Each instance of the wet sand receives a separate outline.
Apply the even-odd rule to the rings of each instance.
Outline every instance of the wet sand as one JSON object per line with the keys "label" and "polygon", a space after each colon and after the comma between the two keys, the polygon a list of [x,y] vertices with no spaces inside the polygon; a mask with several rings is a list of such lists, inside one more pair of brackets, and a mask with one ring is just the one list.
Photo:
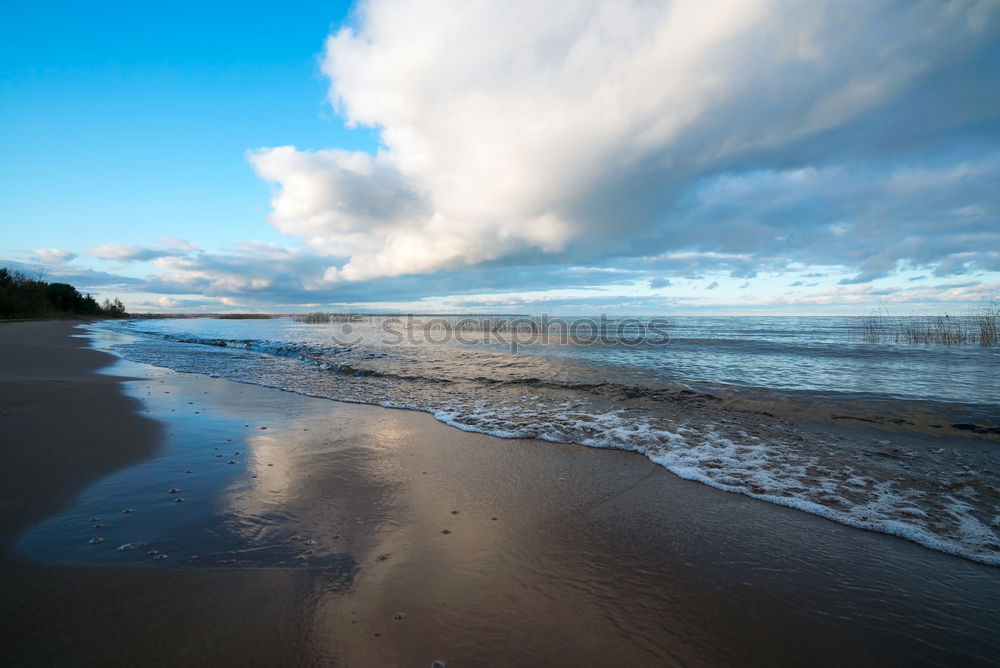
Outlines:
{"label": "wet sand", "polygon": [[[145,665],[427,665],[438,659],[450,665],[734,665],[738,664],[989,665],[1000,652],[1000,570],[677,478],[637,454],[461,433],[419,413],[335,402],[130,364],[85,348],[67,323],[0,324],[0,473],[2,480],[1,638],[8,665],[93,665],[132,661]],[[133,534],[171,553],[163,562],[113,550]],[[81,552],[88,514],[107,516],[107,543]],[[168,504],[165,490],[183,486],[186,504]],[[136,513],[112,517],[106,512],[127,503]]]}
{"label": "wet sand", "polygon": [[140,415],[140,402],[124,395],[121,379],[93,372],[115,361],[112,356],[86,349],[87,341],[70,337],[75,331],[73,322],[0,323],[0,536],[5,548],[0,554],[0,648],[4,666],[163,665],[182,662],[191,665],[296,665],[303,655],[300,638],[303,620],[298,594],[306,591],[305,573],[282,571],[226,571],[177,573],[118,569],[57,567],[32,562],[10,552],[9,544],[17,532],[70,502],[75,494],[106,473],[156,455],[164,435],[164,425]]}

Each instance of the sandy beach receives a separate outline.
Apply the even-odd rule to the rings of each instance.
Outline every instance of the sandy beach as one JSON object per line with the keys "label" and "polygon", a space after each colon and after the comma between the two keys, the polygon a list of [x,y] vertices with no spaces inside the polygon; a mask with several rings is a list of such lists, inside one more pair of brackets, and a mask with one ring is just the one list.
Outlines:
{"label": "sandy beach", "polygon": [[[1000,570],[888,537],[680,479],[637,454],[461,432],[422,413],[343,403],[130,363],[91,349],[71,322],[0,324],[0,420],[3,644],[6,665],[351,665],[650,665],[990,665],[1000,653]],[[131,541],[141,548],[122,553],[114,547]]]}

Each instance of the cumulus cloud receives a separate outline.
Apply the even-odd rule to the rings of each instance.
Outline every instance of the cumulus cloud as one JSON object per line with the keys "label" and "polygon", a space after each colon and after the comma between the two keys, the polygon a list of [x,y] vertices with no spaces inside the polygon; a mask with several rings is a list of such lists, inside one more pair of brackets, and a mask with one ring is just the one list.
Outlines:
{"label": "cumulus cloud", "polygon": [[187,241],[173,237],[158,237],[158,246],[142,246],[134,244],[120,243],[109,244],[90,250],[89,254],[98,258],[112,260],[120,262],[146,262],[155,260],[159,258],[181,256],[187,255],[196,249],[195,245]]}
{"label": "cumulus cloud", "polygon": [[[333,103],[351,125],[377,127],[384,146],[374,155],[336,150],[305,152],[289,146],[255,150],[248,157],[259,176],[276,184],[271,221],[281,231],[304,239],[314,251],[329,256],[326,281],[354,281],[549,256],[554,260],[612,255],[649,255],[650,239],[662,250],[719,250],[723,228],[682,226],[676,214],[695,185],[725,174],[736,175],[748,164],[784,173],[792,166],[842,155],[845,145],[891,151],[891,145],[932,140],[936,132],[995,115],[997,95],[972,84],[958,106],[913,105],[910,96],[939,100],[941,86],[963,93],[952,71],[997,37],[997,4],[984,0],[873,3],[861,0],[802,2],[763,0],[473,2],[370,0],[359,5],[356,26],[343,28],[328,39],[323,60]],[[929,108],[928,117],[911,117],[909,136],[889,124],[872,143],[873,113],[897,104],[902,114]],[[858,281],[882,275],[899,259],[890,256],[840,259],[832,264],[858,263]],[[766,221],[741,222],[741,237],[773,235]],[[757,254],[731,275],[753,277]]]}
{"label": "cumulus cloud", "polygon": [[92,249],[89,253],[95,257],[123,262],[138,261],[147,261],[161,256],[164,251],[139,246],[134,244],[112,243]]}
{"label": "cumulus cloud", "polygon": [[51,264],[63,264],[77,257],[75,253],[65,250],[52,248],[46,249],[34,249],[32,253],[38,261]]}

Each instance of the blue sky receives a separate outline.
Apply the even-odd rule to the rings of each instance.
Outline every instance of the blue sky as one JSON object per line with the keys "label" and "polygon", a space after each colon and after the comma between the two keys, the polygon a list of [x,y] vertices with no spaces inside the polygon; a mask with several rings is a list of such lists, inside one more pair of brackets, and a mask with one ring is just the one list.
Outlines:
{"label": "blue sky", "polygon": [[643,313],[859,313],[883,303],[900,312],[958,311],[1000,296],[1000,10],[992,2],[742,2],[416,3],[374,0],[362,4],[334,3],[6,3],[0,7],[0,262],[104,296],[121,296],[133,311],[472,310]]}
{"label": "blue sky", "polygon": [[79,250],[109,242],[148,243],[157,235],[196,238],[209,247],[222,247],[238,239],[282,240],[266,223],[268,189],[247,166],[242,154],[250,147],[290,143],[306,148],[322,148],[332,143],[352,149],[372,150],[378,141],[371,131],[348,131],[324,102],[326,85],[316,62],[329,27],[345,18],[348,3],[325,2],[299,6],[296,12],[276,12],[274,3],[4,3],[0,11],[3,120],[0,129],[5,158],[1,161],[6,245],[15,248],[62,244]]}

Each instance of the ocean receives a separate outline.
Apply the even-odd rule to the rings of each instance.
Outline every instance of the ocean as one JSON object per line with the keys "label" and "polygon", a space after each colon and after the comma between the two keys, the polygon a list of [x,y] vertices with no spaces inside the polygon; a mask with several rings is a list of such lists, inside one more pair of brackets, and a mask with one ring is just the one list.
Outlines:
{"label": "ocean", "polygon": [[473,315],[463,316],[347,315],[307,319],[286,317],[257,319],[189,318],[110,321],[92,326],[114,336],[114,351],[131,361],[330,399],[422,411],[455,428],[509,438],[526,438],[637,452],[683,478],[808,512],[859,528],[883,532],[987,564],[1000,565],[1000,382],[1000,347],[866,342],[861,319],[841,317],[673,317],[661,319]]}

